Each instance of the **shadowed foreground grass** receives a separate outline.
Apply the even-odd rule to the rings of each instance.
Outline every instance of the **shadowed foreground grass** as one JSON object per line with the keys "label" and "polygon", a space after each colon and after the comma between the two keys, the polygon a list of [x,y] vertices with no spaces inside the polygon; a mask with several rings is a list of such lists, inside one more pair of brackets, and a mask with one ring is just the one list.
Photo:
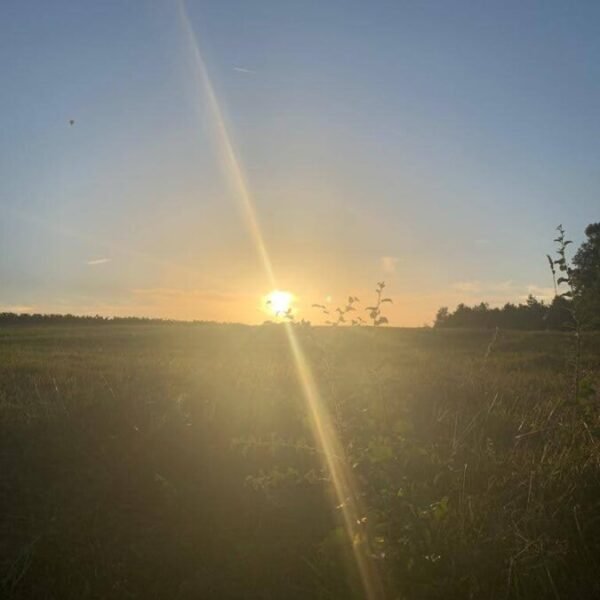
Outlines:
{"label": "shadowed foreground grass", "polygon": [[[0,590],[4,598],[82,599],[89,598],[359,598],[361,590],[348,564],[348,549],[328,478],[315,447],[284,331],[279,326],[252,327],[217,325],[9,326],[0,331]],[[600,598],[600,431],[598,394],[590,391],[576,403],[570,397],[569,340],[564,334],[501,332],[490,348],[491,332],[358,329],[297,329],[365,501],[364,528],[390,599],[487,598]],[[585,370],[599,366],[600,337],[589,337]]]}

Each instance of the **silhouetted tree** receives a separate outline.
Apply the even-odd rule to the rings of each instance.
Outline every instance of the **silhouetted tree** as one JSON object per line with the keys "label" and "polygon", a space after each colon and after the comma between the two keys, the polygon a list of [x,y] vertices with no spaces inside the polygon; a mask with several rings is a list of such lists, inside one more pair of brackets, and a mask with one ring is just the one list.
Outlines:
{"label": "silhouetted tree", "polygon": [[[508,329],[534,330],[551,328],[562,328],[560,324],[568,318],[568,313],[563,314],[562,306],[554,308],[530,295],[524,304],[507,303],[501,308],[490,308],[489,304],[483,302],[477,305],[470,307],[462,303],[458,305],[454,312],[449,312],[446,306],[438,310],[434,326],[438,328],[458,328],[493,329],[497,327]],[[552,312],[554,318],[548,321],[548,316]],[[565,298],[559,299],[564,302]]]}
{"label": "silhouetted tree", "polygon": [[588,225],[585,230],[587,238],[582,244],[572,259],[572,277],[574,285],[574,292],[577,297],[578,309],[581,314],[581,319],[587,326],[596,328],[600,327],[600,222]]}
{"label": "silhouetted tree", "polygon": [[80,316],[71,314],[37,314],[4,312],[0,314],[0,325],[10,325],[27,324],[31,325],[44,324],[60,324],[65,325],[86,324],[107,324],[111,323],[120,324],[135,324],[184,323],[204,324],[210,322],[206,321],[177,321],[165,319],[140,317],[105,317],[98,315],[92,316],[84,315]]}
{"label": "silhouetted tree", "polygon": [[449,311],[448,307],[441,307],[437,312],[435,321],[434,323],[434,327],[446,327],[449,317]]}

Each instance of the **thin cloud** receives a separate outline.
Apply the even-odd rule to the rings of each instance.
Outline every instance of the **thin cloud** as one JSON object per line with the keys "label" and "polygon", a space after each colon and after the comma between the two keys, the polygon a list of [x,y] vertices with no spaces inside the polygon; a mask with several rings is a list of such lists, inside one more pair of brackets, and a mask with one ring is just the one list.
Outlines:
{"label": "thin cloud", "polygon": [[461,300],[470,301],[487,301],[494,305],[501,305],[508,302],[524,301],[530,295],[547,302],[551,301],[554,296],[554,288],[541,286],[534,284],[520,284],[511,280],[499,281],[489,281],[485,282],[474,280],[472,281],[463,281],[452,284],[452,289],[454,293],[460,295]]}
{"label": "thin cloud", "polygon": [[86,264],[90,266],[105,264],[111,261],[111,259],[109,258],[99,258],[97,259],[93,259],[86,261]]}
{"label": "thin cloud", "polygon": [[395,272],[398,261],[398,257],[386,256],[381,256],[380,261],[381,267],[384,272],[390,274]]}
{"label": "thin cloud", "polygon": [[233,68],[234,71],[247,74],[256,74],[257,72],[255,70],[243,67],[235,66]]}
{"label": "thin cloud", "polygon": [[33,306],[27,305],[0,305],[0,312],[21,313],[30,313],[35,310]]}
{"label": "thin cloud", "polygon": [[483,282],[476,280],[466,281],[457,282],[452,285],[453,289],[459,292],[469,294],[474,294],[507,293],[513,293],[517,291],[517,287],[512,280]]}
{"label": "thin cloud", "polygon": [[195,289],[173,288],[158,287],[156,288],[137,288],[130,290],[134,295],[156,301],[171,299],[187,300],[194,301],[227,302],[239,302],[244,296],[244,294],[215,291],[216,290]]}
{"label": "thin cloud", "polygon": [[479,281],[460,281],[462,282],[457,282],[452,285],[453,289],[459,292],[473,294],[479,293],[483,291],[483,287]]}

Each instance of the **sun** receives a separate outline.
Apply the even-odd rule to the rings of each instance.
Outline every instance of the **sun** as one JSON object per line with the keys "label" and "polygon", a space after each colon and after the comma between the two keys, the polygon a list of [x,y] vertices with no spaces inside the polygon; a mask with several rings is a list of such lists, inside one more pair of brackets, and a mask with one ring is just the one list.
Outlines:
{"label": "sun", "polygon": [[271,312],[276,316],[285,316],[290,314],[292,308],[293,296],[290,292],[277,290],[275,290],[267,295],[265,303],[270,312]]}

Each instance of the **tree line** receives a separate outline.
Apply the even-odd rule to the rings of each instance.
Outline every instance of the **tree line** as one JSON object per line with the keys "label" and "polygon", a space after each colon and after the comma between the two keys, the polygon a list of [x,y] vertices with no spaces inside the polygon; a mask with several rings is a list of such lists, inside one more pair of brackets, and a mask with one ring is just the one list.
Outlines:
{"label": "tree line", "polygon": [[182,321],[156,318],[138,317],[131,316],[125,317],[107,317],[99,315],[48,314],[2,312],[0,315],[0,325],[5,325],[28,324],[34,325],[39,324],[61,324],[65,325],[76,324],[144,324],[187,323],[202,324],[213,323],[209,321]]}
{"label": "tree line", "polygon": [[[568,273],[573,288],[561,295],[555,285],[555,296],[549,304],[530,295],[524,304],[507,303],[502,307],[491,308],[488,303],[482,302],[473,306],[468,306],[461,302],[452,313],[447,307],[440,308],[437,313],[434,326],[438,328],[499,328],[530,330],[568,330],[574,327],[574,316],[589,329],[600,329],[600,223],[592,223],[585,230],[586,238],[574,255],[570,264],[563,267]],[[552,258],[548,256],[551,267],[553,263]]]}

